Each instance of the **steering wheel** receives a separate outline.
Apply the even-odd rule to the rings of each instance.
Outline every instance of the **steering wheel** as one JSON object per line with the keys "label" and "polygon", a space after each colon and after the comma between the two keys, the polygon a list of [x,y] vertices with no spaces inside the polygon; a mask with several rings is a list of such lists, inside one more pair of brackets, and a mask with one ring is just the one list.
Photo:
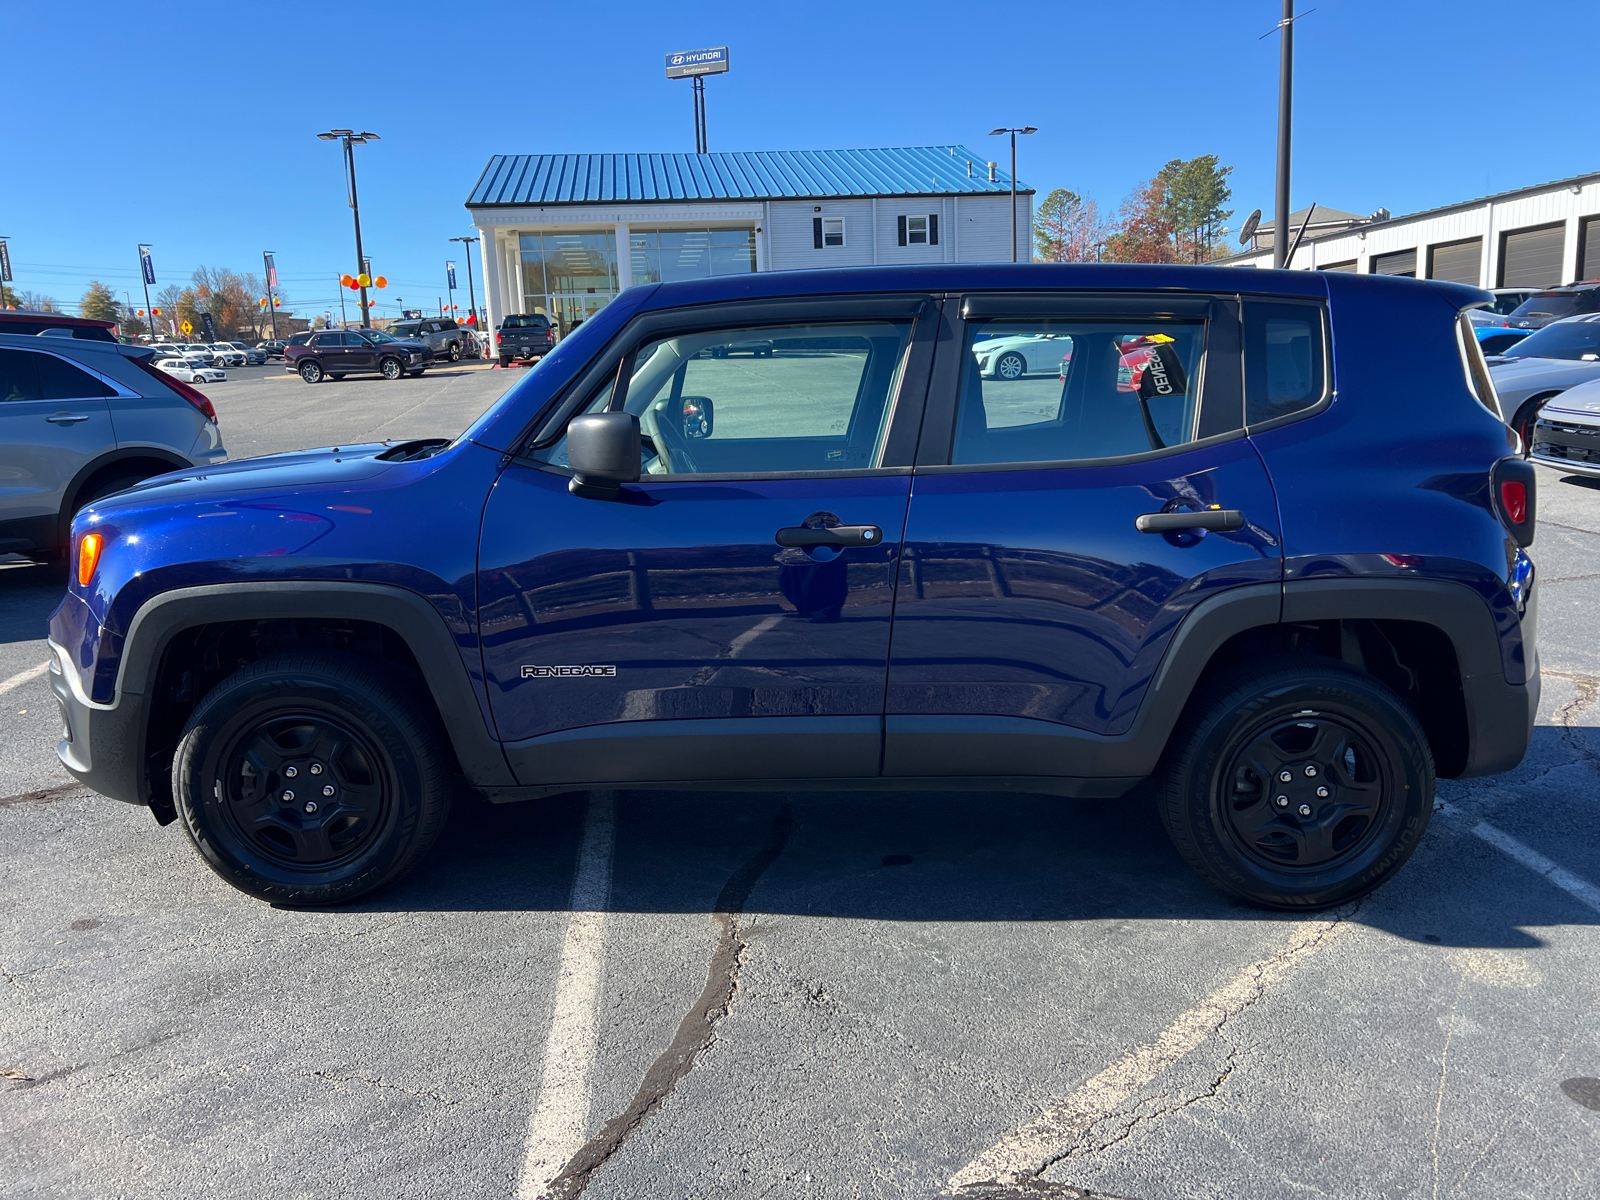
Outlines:
{"label": "steering wheel", "polygon": [[687,440],[672,420],[662,421],[658,419],[657,405],[653,403],[646,408],[640,427],[650,436],[658,451],[665,450],[668,463],[668,474],[694,474],[701,472],[690,451]]}

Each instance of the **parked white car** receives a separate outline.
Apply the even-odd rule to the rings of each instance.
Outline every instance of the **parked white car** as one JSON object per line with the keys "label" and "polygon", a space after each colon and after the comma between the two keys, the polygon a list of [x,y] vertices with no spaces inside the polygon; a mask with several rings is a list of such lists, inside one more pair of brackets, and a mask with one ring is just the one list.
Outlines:
{"label": "parked white car", "polygon": [[1568,389],[1600,377],[1600,312],[1559,319],[1534,332],[1499,355],[1487,359],[1497,395],[1508,422],[1523,440],[1524,453],[1531,444],[1534,422],[1543,406]]}
{"label": "parked white car", "polygon": [[157,369],[191,384],[226,381],[226,371],[217,368],[198,365],[186,358],[164,358],[156,362]]}
{"label": "parked white car", "polygon": [[243,349],[234,347],[231,343],[218,343],[208,346],[216,356],[217,366],[227,366],[242,367],[248,364],[248,355]]}
{"label": "parked white car", "polygon": [[1031,371],[1057,371],[1063,355],[1070,352],[1071,338],[1053,334],[1043,334],[1003,336],[977,341],[971,350],[977,361],[981,374],[986,377],[1007,380],[1019,379]]}
{"label": "parked white car", "polygon": [[1532,427],[1530,447],[1533,460],[1569,473],[1594,478],[1600,477],[1600,379],[1576,385],[1545,403]]}
{"label": "parked white car", "polygon": [[217,365],[217,354],[210,346],[203,344],[177,344],[174,349],[180,354],[186,357],[198,357],[208,366]]}

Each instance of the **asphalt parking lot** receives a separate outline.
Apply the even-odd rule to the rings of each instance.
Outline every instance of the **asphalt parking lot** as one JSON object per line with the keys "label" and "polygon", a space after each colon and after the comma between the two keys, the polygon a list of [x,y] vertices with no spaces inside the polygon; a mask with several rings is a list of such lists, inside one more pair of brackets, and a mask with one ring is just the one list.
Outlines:
{"label": "asphalt parking lot", "polygon": [[[398,886],[350,909],[289,912],[245,898],[204,868],[178,827],[78,788],[54,760],[57,716],[44,676],[44,623],[64,586],[61,568],[0,560],[0,1193],[22,1197],[513,1197],[940,1197],[1591,1197],[1600,1157],[1600,636],[1600,487],[1541,469],[1539,563],[1543,700],[1530,755],[1513,773],[1442,787],[1425,845],[1394,883],[1347,910],[1307,915],[1266,914],[1225,901],[1193,876],[1166,842],[1145,796],[1093,803],[1008,794],[616,792],[494,807],[463,794],[435,856]],[[209,387],[232,455],[457,432],[519,376],[466,362],[411,380],[305,384],[273,363]]]}

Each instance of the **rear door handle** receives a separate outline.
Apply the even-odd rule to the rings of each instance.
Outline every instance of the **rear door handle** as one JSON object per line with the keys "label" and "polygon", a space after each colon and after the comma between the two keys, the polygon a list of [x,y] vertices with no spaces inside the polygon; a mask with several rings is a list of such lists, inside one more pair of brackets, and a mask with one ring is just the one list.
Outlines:
{"label": "rear door handle", "polygon": [[77,414],[65,412],[59,412],[43,418],[48,422],[67,426],[90,419],[89,414]]}
{"label": "rear door handle", "polygon": [[1162,533],[1195,529],[1222,532],[1232,532],[1243,528],[1246,522],[1241,511],[1212,508],[1198,511],[1180,511],[1144,514],[1138,516],[1135,522],[1136,530],[1146,533]]}
{"label": "rear door handle", "polygon": [[791,527],[779,529],[774,537],[778,545],[789,547],[829,546],[842,547],[873,546],[882,543],[883,535],[881,528],[873,525],[840,526],[827,528]]}

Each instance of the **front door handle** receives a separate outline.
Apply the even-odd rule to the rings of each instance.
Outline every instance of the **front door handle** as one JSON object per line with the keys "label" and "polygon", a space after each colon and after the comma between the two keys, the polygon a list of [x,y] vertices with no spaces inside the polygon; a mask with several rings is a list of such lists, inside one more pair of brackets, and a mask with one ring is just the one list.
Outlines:
{"label": "front door handle", "polygon": [[882,543],[883,537],[882,528],[872,525],[840,525],[829,528],[791,527],[779,529],[774,537],[778,545],[789,547],[805,547],[820,546],[851,547],[872,546]]}
{"label": "front door handle", "polygon": [[1138,531],[1146,533],[1164,533],[1198,529],[1221,532],[1232,532],[1243,528],[1246,522],[1241,511],[1216,508],[1209,508],[1198,511],[1179,511],[1143,514],[1136,517],[1135,526]]}
{"label": "front door handle", "polygon": [[90,419],[89,414],[77,414],[66,412],[58,412],[44,418],[48,422],[60,425],[69,426]]}

